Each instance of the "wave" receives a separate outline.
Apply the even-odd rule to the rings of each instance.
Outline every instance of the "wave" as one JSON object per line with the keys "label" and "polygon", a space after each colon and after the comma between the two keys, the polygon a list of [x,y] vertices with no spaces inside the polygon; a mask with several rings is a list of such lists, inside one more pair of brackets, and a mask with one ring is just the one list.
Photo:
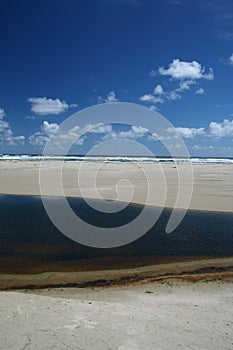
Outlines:
{"label": "wave", "polygon": [[15,155],[2,154],[0,157],[0,161],[54,161],[77,162],[85,161],[92,162],[120,163],[182,163],[203,164],[207,163],[216,164],[222,163],[233,164],[233,158],[217,158],[201,157],[181,158],[161,157],[134,157],[106,156],[75,156],[77,155],[58,156],[50,155],[52,156],[36,155],[32,155],[28,154],[20,155],[15,154]]}

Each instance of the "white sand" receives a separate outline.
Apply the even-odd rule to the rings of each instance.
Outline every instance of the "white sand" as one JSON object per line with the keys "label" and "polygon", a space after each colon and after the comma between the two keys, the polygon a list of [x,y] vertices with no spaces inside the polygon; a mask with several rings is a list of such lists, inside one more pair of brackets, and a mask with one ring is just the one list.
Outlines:
{"label": "white sand", "polygon": [[73,289],[44,291],[25,293],[21,292],[0,292],[0,347],[5,350],[32,349],[52,349],[119,350],[151,350],[202,349],[221,350],[233,348],[233,282],[217,282],[181,283],[174,283],[142,285],[134,287],[103,289]]}
{"label": "white sand", "polygon": [[[194,176],[194,185],[192,199],[190,204],[190,208],[203,210],[233,212],[233,164],[193,164]],[[106,199],[115,199],[117,195],[115,184],[121,179],[125,178],[133,182],[135,193],[132,201],[136,203],[145,203],[147,190],[145,177],[143,174],[143,170],[153,178],[151,190],[153,194],[149,204],[160,206],[162,205],[162,199],[161,180],[159,174],[161,174],[160,165],[154,164],[140,164],[140,167],[127,163],[105,163],[97,178],[97,186],[101,196]],[[5,194],[17,194],[40,195],[39,180],[39,162],[22,162],[0,161],[0,193]],[[64,190],[66,195],[72,197],[80,197],[81,195],[77,175],[81,163],[76,163],[72,162],[64,164]],[[173,207],[177,196],[177,171],[172,164],[163,164],[162,168],[166,177],[167,187],[166,207]],[[47,162],[43,164],[47,171],[47,180],[48,184],[46,194],[56,196],[57,192],[54,186],[54,176],[57,172],[59,163],[53,162]],[[85,171],[84,173],[88,184],[88,180],[95,171],[99,167],[98,163],[86,163]],[[97,198],[93,193],[92,186],[88,185],[86,189],[88,197]],[[182,173],[187,172],[188,165],[182,164],[180,167]],[[188,180],[184,184],[187,189],[190,184]]]}
{"label": "white sand", "polygon": [[[200,282],[152,283],[130,287],[83,289],[76,288],[47,290],[27,293],[19,292],[0,292],[0,348],[5,350],[24,349],[40,349],[129,350],[171,350],[182,349],[221,350],[233,348],[233,282],[223,281]],[[207,165],[194,165],[194,190],[190,208],[197,209],[233,212],[233,165]],[[39,163],[29,162],[0,162],[0,194],[23,194],[40,195],[38,179]],[[122,178],[133,179],[136,192],[133,201],[139,203],[145,203],[145,181],[140,170],[129,164],[106,164],[98,181],[99,191],[105,199],[115,199],[116,193],[112,186],[114,182]],[[80,192],[77,180],[77,169],[80,165],[76,163],[65,164],[64,175],[65,194],[69,196],[80,197]],[[176,169],[169,163],[163,166],[167,181],[168,195],[165,206],[173,206],[177,192]],[[156,175],[158,168],[150,164],[140,165],[154,175],[153,190],[155,195],[151,205],[161,205],[160,184]],[[49,169],[48,180],[48,195],[57,195],[53,184],[53,177],[57,170],[55,164],[48,162],[45,166]],[[33,277],[41,282],[41,278],[56,279],[62,277],[52,273]],[[88,163],[87,178],[95,171],[97,164]],[[15,284],[15,276],[1,276],[7,284]],[[18,276],[23,284],[29,276]],[[158,266],[148,267],[150,275]],[[229,262],[219,260],[217,266]],[[66,275],[68,280],[78,276]],[[182,165],[182,171],[186,172],[186,165]],[[196,263],[190,263],[194,269]],[[179,264],[174,266],[179,269]],[[204,263],[209,265],[210,261]]]}

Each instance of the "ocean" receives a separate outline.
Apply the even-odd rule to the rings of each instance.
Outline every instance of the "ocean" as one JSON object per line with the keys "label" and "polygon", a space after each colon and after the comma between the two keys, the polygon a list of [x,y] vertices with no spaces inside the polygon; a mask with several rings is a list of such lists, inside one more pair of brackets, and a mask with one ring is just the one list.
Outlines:
{"label": "ocean", "polygon": [[208,163],[213,164],[225,163],[229,164],[233,164],[233,158],[229,158],[205,157],[194,157],[186,158],[178,157],[180,158],[162,157],[136,157],[132,156],[132,157],[126,156],[128,157],[116,156],[91,156],[75,155],[61,156],[57,156],[29,155],[31,154],[17,155],[18,154],[12,155],[2,154],[0,157],[0,161],[59,161],[63,160],[66,162],[72,161],[73,162],[79,162],[83,161],[94,162],[100,162],[127,163],[131,162],[144,163],[175,163],[173,162],[181,163],[204,164]]}

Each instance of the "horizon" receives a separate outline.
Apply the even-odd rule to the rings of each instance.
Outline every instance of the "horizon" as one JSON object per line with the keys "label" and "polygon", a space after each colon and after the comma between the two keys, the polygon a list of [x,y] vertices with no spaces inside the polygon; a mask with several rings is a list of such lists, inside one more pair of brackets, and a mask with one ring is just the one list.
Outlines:
{"label": "horizon", "polygon": [[188,157],[184,155],[185,156],[181,156],[161,155],[152,156],[148,155],[122,155],[118,154],[118,155],[97,154],[95,155],[93,154],[89,156],[85,154],[69,154],[65,155],[57,154],[50,154],[52,155],[47,154],[45,155],[37,153],[31,154],[26,153],[22,154],[12,153],[13,154],[8,153],[10,154],[0,154],[0,158],[2,156],[29,156],[34,157],[32,156],[39,157],[67,157],[67,158],[72,157],[84,157],[91,158],[100,157],[104,158],[106,157],[119,158],[117,157],[124,158],[148,158],[155,159],[153,158],[178,159],[191,159],[196,158],[205,159],[233,159],[233,155],[232,157],[216,156],[217,157],[211,156],[192,156]]}

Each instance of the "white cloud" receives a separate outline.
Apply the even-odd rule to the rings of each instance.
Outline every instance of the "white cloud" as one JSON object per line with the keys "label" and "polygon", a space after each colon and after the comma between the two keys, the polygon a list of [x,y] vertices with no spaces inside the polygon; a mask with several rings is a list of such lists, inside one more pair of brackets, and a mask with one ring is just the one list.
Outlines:
{"label": "white cloud", "polygon": [[188,80],[186,81],[182,81],[179,83],[179,87],[175,90],[178,91],[179,91],[182,92],[180,91],[190,90],[190,86],[194,84],[196,84],[196,82],[192,80]]}
{"label": "white cloud", "polygon": [[125,131],[121,131],[117,132],[113,131],[103,136],[102,140],[106,140],[120,138],[136,139],[144,137],[148,132],[148,129],[138,126],[132,126],[129,130]]}
{"label": "white cloud", "polygon": [[233,65],[233,54],[229,57],[228,62],[229,64]]}
{"label": "white cloud", "polygon": [[211,145],[205,146],[207,145],[199,145],[195,144],[194,146],[190,147],[191,149],[198,150],[213,150],[215,147]]}
{"label": "white cloud", "polygon": [[198,88],[200,89],[197,89],[195,93],[201,95],[205,94],[205,90],[202,88]]}
{"label": "white cloud", "polygon": [[139,100],[143,102],[158,103],[163,103],[165,102],[163,98],[154,96],[155,95],[150,94],[146,94],[144,95],[140,97],[139,96]]}
{"label": "white cloud", "polygon": [[153,140],[160,141],[171,140],[172,138],[171,136],[167,136],[156,133],[152,133],[154,134],[148,136],[148,140]]}
{"label": "white cloud", "polygon": [[185,61],[181,61],[180,59],[174,59],[167,69],[166,70],[163,66],[159,68],[159,74],[165,76],[169,76],[173,79],[181,80],[188,79],[195,80],[203,78],[203,79],[212,80],[213,78],[213,72],[212,68],[209,68],[209,72],[205,74],[205,68],[201,66],[201,64],[196,61],[189,62]]}
{"label": "white cloud", "polygon": [[1,145],[10,146],[23,146],[25,141],[25,136],[22,135],[18,136],[14,136],[13,132],[8,122],[4,120],[3,119],[5,115],[4,111],[3,109],[2,115],[0,119],[0,143]]}
{"label": "white cloud", "polygon": [[[181,93],[190,90],[191,85],[197,84],[197,80],[202,79],[212,80],[214,77],[212,68],[209,68],[209,70],[207,73],[205,69],[199,62],[193,60],[190,62],[186,61],[182,61],[179,59],[174,59],[167,68],[161,66],[158,70],[159,74],[163,76],[168,76],[172,79],[169,80],[179,80],[179,86],[173,90],[168,91],[164,91],[163,87],[159,84],[155,87],[153,93],[147,93],[141,96],[139,99],[142,102],[148,102],[154,104],[159,103],[163,103],[167,101],[171,101],[183,99]],[[200,95],[205,93],[204,88],[198,88],[195,93]],[[150,72],[150,76],[154,77],[157,73],[155,70]]]}
{"label": "white cloud", "polygon": [[32,146],[37,147],[44,147],[49,139],[49,137],[39,132],[35,133],[29,137],[29,142]]}
{"label": "white cloud", "polygon": [[86,126],[89,130],[90,133],[108,133],[112,131],[112,125],[108,124],[100,124],[102,123],[94,125],[93,124],[89,124]]}
{"label": "white cloud", "polygon": [[[196,128],[180,127],[176,127],[175,129],[182,137],[187,138],[195,138],[193,137],[198,136],[205,135],[206,134],[204,128]],[[171,131],[173,131],[172,128]],[[169,131],[168,129],[167,131]]]}
{"label": "white cloud", "polygon": [[2,120],[4,118],[5,114],[5,113],[4,109],[0,107],[0,120]]}
{"label": "white cloud", "polygon": [[108,97],[104,98],[101,96],[98,97],[97,100],[98,103],[114,103],[119,101],[117,97],[115,92],[114,91],[110,91],[107,95],[107,96]]}
{"label": "white cloud", "polygon": [[152,111],[157,111],[158,109],[156,105],[152,105],[148,108]]}
{"label": "white cloud", "polygon": [[182,96],[179,94],[174,90],[175,91],[172,91],[168,93],[167,94],[167,99],[170,101],[182,99]]}
{"label": "white cloud", "polygon": [[87,136],[85,135],[88,133],[110,133],[112,130],[112,126],[109,124],[104,125],[100,123],[96,124],[88,124],[81,128],[77,125],[69,130],[65,133],[59,132],[59,125],[55,123],[49,123],[48,121],[44,121],[41,127],[41,131],[35,133],[29,137],[29,143],[36,147],[44,147],[50,138],[52,138],[54,143],[58,147],[63,147],[68,144],[83,145],[84,142]]}
{"label": "white cloud", "polygon": [[4,121],[5,120],[0,120],[0,133],[1,133],[8,129],[9,127],[9,126],[8,122]]}
{"label": "white cloud", "polygon": [[156,95],[163,95],[164,94],[163,87],[161,85],[157,85],[154,89],[154,90],[153,94]]}
{"label": "white cloud", "polygon": [[44,133],[48,135],[52,135],[56,133],[58,131],[59,127],[59,125],[55,123],[49,123],[48,121],[44,121],[42,125],[42,128],[41,128]]}
{"label": "white cloud", "polygon": [[64,101],[59,100],[61,99],[53,99],[45,97],[33,97],[28,99],[28,102],[32,103],[31,104],[31,111],[38,115],[44,116],[45,115],[52,114],[57,115],[66,111],[69,107],[69,105]]}
{"label": "white cloud", "polygon": [[116,93],[114,91],[110,91],[107,96],[106,102],[109,103],[113,103],[118,101],[117,96],[116,98]]}
{"label": "white cloud", "polygon": [[218,137],[229,137],[233,136],[233,120],[224,119],[224,121],[219,123],[217,122],[211,122],[209,125],[209,133],[211,136]]}
{"label": "white cloud", "polygon": [[[164,103],[166,100],[169,101],[177,100],[182,98],[176,91],[176,90],[168,92],[164,92],[163,89],[161,90],[162,87],[159,84],[156,88],[156,93],[158,94],[157,90],[158,91],[160,92],[159,96],[154,96],[153,94],[149,93],[139,97],[139,100],[142,102],[146,102],[155,104],[160,103]],[[151,106],[150,109],[152,109]],[[159,85],[159,89],[158,87]]]}
{"label": "white cloud", "polygon": [[12,146],[24,146],[25,140],[25,136],[12,136],[14,135],[7,137],[6,140],[7,145]]}

